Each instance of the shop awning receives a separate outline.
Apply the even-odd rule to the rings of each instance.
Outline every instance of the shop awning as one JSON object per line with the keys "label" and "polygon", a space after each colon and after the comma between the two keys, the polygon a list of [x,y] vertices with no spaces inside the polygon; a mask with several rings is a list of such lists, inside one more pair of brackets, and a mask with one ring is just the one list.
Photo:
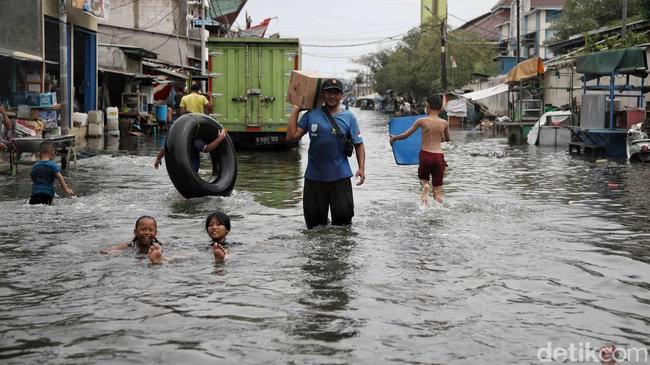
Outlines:
{"label": "shop awning", "polygon": [[369,99],[370,100],[383,100],[384,98],[380,95],[377,93],[373,93],[367,95],[358,97],[357,100]]}
{"label": "shop awning", "polygon": [[189,76],[185,74],[178,72],[166,67],[163,64],[143,60],[142,65],[150,68],[154,72],[163,74],[171,76],[182,80],[186,80]]}
{"label": "shop awning", "polygon": [[448,116],[461,117],[467,117],[467,109],[466,102],[460,99],[455,99],[453,100],[449,100],[445,108]]}
{"label": "shop awning", "polygon": [[519,63],[508,72],[506,79],[506,83],[518,82],[527,79],[532,78],[544,73],[544,67],[542,59],[538,57],[535,57]]}
{"label": "shop awning", "polygon": [[137,79],[154,79],[154,77],[153,76],[139,73],[135,73],[127,72],[119,70],[115,70],[106,68],[98,67],[98,71],[109,73],[117,74],[131,77]]}
{"label": "shop awning", "polygon": [[463,98],[468,99],[475,101],[506,92],[509,90],[507,84],[500,84],[493,87],[464,94],[458,95]]}
{"label": "shop awning", "polygon": [[41,62],[43,61],[42,57],[23,52],[20,51],[10,50],[4,48],[0,48],[0,56],[3,56],[11,58],[22,61],[30,61]]}
{"label": "shop awning", "polygon": [[185,81],[188,77],[189,76],[178,72],[163,68],[155,68],[154,71],[157,72],[181,79]]}
{"label": "shop awning", "polygon": [[612,74],[636,74],[643,75],[648,68],[645,50],[640,48],[626,48],[587,54],[576,59],[576,70],[578,73],[585,74],[585,78],[588,80],[603,76],[608,76]]}

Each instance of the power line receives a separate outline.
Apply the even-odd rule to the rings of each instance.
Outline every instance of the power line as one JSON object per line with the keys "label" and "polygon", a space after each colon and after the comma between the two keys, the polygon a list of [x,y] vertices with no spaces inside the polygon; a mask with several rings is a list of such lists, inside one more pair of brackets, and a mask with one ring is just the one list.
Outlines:
{"label": "power line", "polygon": [[[160,18],[156,19],[157,15],[149,19],[143,26],[139,28],[135,28],[124,32],[117,33],[113,31],[112,38],[117,38],[117,42],[120,42],[128,38],[137,36],[141,35],[137,32],[141,31],[145,31],[154,27],[158,25],[158,22],[150,25],[148,24],[153,20],[158,20],[159,22],[173,14],[173,12],[179,8],[180,4],[180,0],[175,7],[170,10],[167,14]],[[159,14],[165,9],[163,8]]]}
{"label": "power line", "polygon": [[125,3],[118,6],[116,6],[109,9],[112,11],[120,8],[134,3],[140,0],[133,0],[129,2],[127,2]]}
{"label": "power line", "polygon": [[369,53],[367,52],[363,52],[359,53],[359,52],[351,54],[322,54],[306,52],[302,52],[303,55],[314,57],[323,58],[339,58],[337,59],[346,58],[353,58],[363,56]]}
{"label": "power line", "polygon": [[393,41],[399,41],[402,39],[395,39],[399,37],[406,35],[409,31],[407,31],[393,36],[383,38],[379,40],[357,43],[353,44],[333,45],[311,44],[302,44],[303,47],[330,48],[335,48],[354,47],[379,43]]}

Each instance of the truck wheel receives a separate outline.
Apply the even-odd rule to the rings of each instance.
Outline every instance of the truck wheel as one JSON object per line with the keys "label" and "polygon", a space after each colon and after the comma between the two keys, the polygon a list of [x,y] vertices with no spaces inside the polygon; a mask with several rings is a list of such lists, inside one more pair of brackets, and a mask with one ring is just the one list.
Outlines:
{"label": "truck wheel", "polygon": [[166,142],[165,164],[169,176],[173,184],[180,194],[186,198],[191,198],[205,196],[229,196],[235,185],[237,174],[237,166],[235,148],[228,134],[215,151],[210,152],[212,163],[212,177],[209,182],[204,180],[193,170],[190,157],[192,151],[195,147],[193,143],[195,139],[200,139],[207,143],[214,140],[223,127],[214,119],[206,115],[198,113],[190,113],[182,116],[177,119],[169,130]]}

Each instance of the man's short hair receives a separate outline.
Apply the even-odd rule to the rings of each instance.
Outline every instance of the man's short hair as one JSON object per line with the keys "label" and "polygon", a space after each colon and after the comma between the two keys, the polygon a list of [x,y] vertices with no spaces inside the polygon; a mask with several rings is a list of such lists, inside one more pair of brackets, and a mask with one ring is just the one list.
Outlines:
{"label": "man's short hair", "polygon": [[441,110],[443,101],[442,96],[437,94],[435,94],[428,97],[427,96],[427,101],[428,105],[431,110]]}
{"label": "man's short hair", "polygon": [[199,84],[194,84],[191,86],[191,90],[192,92],[197,91],[197,92],[201,90],[201,85]]}
{"label": "man's short hair", "polygon": [[45,141],[41,143],[39,149],[40,153],[46,153],[54,150],[55,148],[55,146],[53,142],[49,141]]}

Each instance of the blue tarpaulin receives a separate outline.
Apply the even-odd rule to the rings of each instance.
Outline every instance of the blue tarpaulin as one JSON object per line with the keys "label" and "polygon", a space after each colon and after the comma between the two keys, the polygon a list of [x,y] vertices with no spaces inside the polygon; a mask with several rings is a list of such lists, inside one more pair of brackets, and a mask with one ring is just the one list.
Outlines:
{"label": "blue tarpaulin", "polygon": [[[413,134],[406,139],[397,141],[393,144],[392,148],[395,161],[398,165],[415,165],[419,163],[419,152],[421,148],[421,130],[419,127]],[[419,115],[417,116],[412,116],[395,118],[391,118],[388,125],[390,135],[397,135],[407,130],[416,120],[426,116],[424,115]]]}

